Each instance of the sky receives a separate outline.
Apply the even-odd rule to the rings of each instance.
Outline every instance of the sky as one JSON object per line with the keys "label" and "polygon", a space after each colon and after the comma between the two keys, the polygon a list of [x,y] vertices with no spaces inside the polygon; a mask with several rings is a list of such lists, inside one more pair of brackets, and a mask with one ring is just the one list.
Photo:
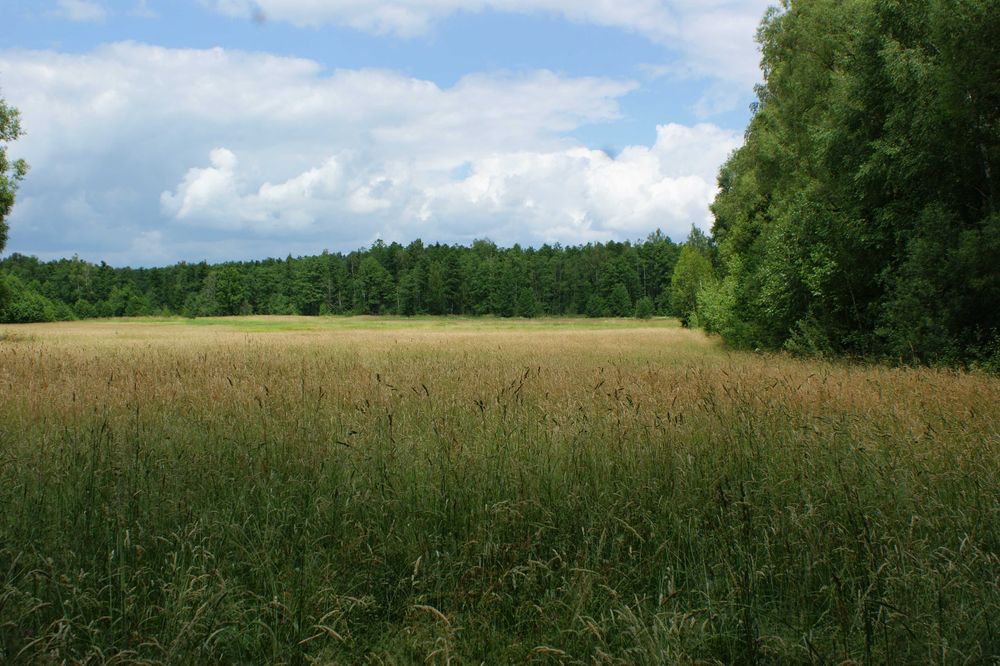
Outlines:
{"label": "sky", "polygon": [[681,241],[693,225],[709,231],[718,168],[742,141],[760,74],[754,34],[769,0],[8,0],[0,42],[0,95],[20,110],[25,135],[7,149],[31,164],[11,215],[8,251],[50,259],[73,256],[114,265],[152,266],[184,261],[224,261],[348,251],[382,241],[463,243],[486,237],[502,246],[640,239],[657,229]]}

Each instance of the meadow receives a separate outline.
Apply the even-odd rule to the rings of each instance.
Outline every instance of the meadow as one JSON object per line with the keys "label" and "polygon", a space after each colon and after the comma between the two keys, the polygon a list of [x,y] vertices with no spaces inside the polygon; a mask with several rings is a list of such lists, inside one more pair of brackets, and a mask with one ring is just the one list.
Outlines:
{"label": "meadow", "polygon": [[1000,377],[949,370],[888,368],[727,351],[718,341],[669,320],[300,318],[110,320],[0,327],[0,663],[556,663],[579,664],[746,663],[1000,663]]}

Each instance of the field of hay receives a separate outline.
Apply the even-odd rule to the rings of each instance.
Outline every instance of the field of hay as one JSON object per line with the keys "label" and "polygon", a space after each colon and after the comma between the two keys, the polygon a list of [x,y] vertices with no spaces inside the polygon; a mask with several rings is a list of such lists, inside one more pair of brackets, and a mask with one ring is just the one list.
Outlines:
{"label": "field of hay", "polygon": [[249,318],[242,319],[105,321],[0,327],[0,663],[566,663],[589,664],[740,663],[997,663],[1000,659],[1000,378],[942,370],[865,367],[732,352],[673,321]]}

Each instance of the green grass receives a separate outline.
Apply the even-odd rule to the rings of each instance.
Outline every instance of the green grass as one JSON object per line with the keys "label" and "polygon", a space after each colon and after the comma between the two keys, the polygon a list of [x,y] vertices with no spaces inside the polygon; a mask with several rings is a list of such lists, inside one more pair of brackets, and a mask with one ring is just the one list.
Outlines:
{"label": "green grass", "polygon": [[0,345],[0,662],[8,663],[820,663],[998,663],[1000,646],[1000,380],[984,375],[801,362],[786,357],[730,354],[699,334],[666,322],[407,320],[250,320],[186,323],[148,321],[16,327],[17,344]]}

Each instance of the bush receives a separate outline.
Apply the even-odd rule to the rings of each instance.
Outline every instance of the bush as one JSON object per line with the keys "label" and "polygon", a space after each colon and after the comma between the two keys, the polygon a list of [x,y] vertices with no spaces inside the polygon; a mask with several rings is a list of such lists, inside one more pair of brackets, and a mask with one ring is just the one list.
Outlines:
{"label": "bush", "polygon": [[826,331],[820,323],[810,316],[798,321],[795,327],[786,341],[784,346],[786,350],[795,355],[802,356],[813,356],[823,358],[833,357],[834,353],[832,344]]}
{"label": "bush", "polygon": [[685,245],[682,250],[671,279],[671,306],[685,327],[695,325],[692,320],[698,308],[697,296],[701,288],[713,280],[713,270],[710,260],[692,245]]}
{"label": "bush", "polygon": [[71,307],[61,300],[56,299],[51,301],[53,308],[53,313],[55,321],[72,321],[78,318]]}
{"label": "bush", "polygon": [[651,319],[654,313],[654,305],[652,301],[649,297],[642,297],[637,301],[635,312],[635,317],[639,319]]}
{"label": "bush", "polygon": [[96,309],[92,303],[84,299],[79,299],[73,304],[73,309],[77,318],[83,319],[87,319],[96,317]]}
{"label": "bush", "polygon": [[738,347],[748,346],[749,336],[747,332],[748,327],[738,316],[736,309],[735,282],[728,277],[720,281],[712,280],[702,286],[697,295],[697,309],[699,322],[706,332],[720,334],[728,343]]}
{"label": "bush", "polygon": [[19,323],[50,322],[56,320],[56,308],[54,303],[35,291],[25,288],[13,279],[12,293],[2,314],[2,318],[5,323]]}
{"label": "bush", "polygon": [[591,318],[598,318],[604,316],[605,303],[603,298],[596,294],[592,294],[587,301],[585,314]]}
{"label": "bush", "polygon": [[2,320],[4,315],[6,306],[11,294],[6,279],[2,273],[0,273],[0,320]]}

